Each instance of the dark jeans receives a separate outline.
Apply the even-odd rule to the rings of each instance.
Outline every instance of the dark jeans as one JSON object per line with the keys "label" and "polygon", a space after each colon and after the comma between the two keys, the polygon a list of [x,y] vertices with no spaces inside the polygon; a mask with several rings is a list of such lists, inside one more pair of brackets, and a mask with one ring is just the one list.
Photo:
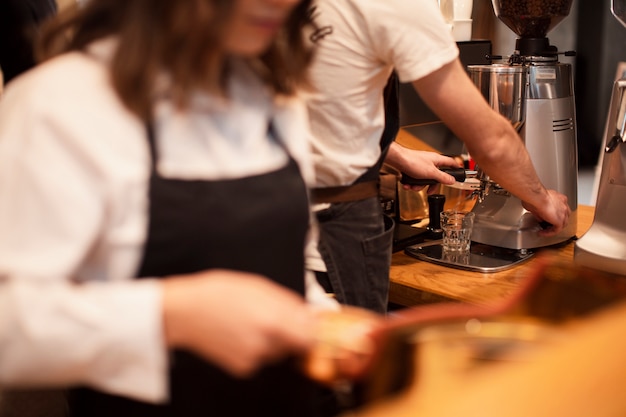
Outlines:
{"label": "dark jeans", "polygon": [[320,229],[319,249],[327,268],[327,273],[318,273],[318,279],[327,292],[333,292],[340,303],[361,307],[385,314],[387,308],[389,285],[389,271],[391,259],[393,235],[393,220],[383,215],[378,196],[360,201],[343,203],[334,203],[327,209],[317,212]]}

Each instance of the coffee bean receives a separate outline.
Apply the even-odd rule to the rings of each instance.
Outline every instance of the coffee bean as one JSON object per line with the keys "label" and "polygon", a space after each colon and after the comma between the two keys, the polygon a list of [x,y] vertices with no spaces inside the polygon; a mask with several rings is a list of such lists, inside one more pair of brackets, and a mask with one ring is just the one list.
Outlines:
{"label": "coffee bean", "polygon": [[557,22],[568,15],[573,0],[498,0],[499,10],[499,18],[516,33],[523,37],[544,37],[555,21]]}

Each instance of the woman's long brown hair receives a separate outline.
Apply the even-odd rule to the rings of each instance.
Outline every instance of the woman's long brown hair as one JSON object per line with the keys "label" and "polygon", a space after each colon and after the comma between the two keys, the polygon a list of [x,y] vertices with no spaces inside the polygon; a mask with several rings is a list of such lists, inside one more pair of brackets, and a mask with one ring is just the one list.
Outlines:
{"label": "woman's long brown hair", "polygon": [[[88,45],[94,41],[112,36],[118,37],[119,44],[110,67],[112,85],[125,105],[144,120],[150,120],[152,112],[152,97],[157,76],[164,72],[170,77],[173,97],[176,103],[183,108],[187,105],[193,91],[201,89],[223,94],[223,82],[226,69],[225,55],[221,48],[226,26],[233,8],[231,0],[89,0],[85,6],[63,13],[46,27],[38,49],[40,58],[45,59],[64,52],[73,51],[85,51]],[[303,29],[309,22],[308,11],[310,0],[303,0],[295,8],[275,41],[253,66],[264,80],[276,93],[292,94],[298,86],[306,82],[306,70],[311,60],[311,51],[306,45]]]}

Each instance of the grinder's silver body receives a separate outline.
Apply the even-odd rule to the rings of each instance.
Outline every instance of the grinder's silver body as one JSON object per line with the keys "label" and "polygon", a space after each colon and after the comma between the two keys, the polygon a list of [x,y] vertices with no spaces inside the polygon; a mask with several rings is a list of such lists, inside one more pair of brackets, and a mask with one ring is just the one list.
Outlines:
{"label": "grinder's silver body", "polygon": [[[470,74],[474,82],[493,107],[510,120],[518,129],[540,179],[547,188],[554,189],[567,196],[572,213],[568,226],[557,235],[548,237],[539,236],[541,226],[533,214],[524,209],[520,200],[495,184],[482,184],[483,192],[473,209],[476,214],[471,240],[484,244],[513,249],[526,249],[552,245],[569,240],[576,234],[577,198],[577,152],[574,92],[570,65],[538,58],[534,61],[510,66],[524,72],[526,81],[523,89],[514,87],[512,93],[518,96],[512,100],[519,100],[518,106],[525,110],[525,117],[507,110],[507,106],[493,102],[494,94],[485,84],[488,77],[483,72],[488,66],[470,67]],[[491,89],[497,84],[490,80]]]}
{"label": "grinder's silver body", "polygon": [[[558,52],[545,35],[560,21],[568,15],[573,0],[492,0],[495,14],[519,36],[514,53],[506,63],[467,66],[474,83],[493,109],[505,117],[520,134],[539,178],[546,187],[557,190],[567,196],[572,212],[568,226],[556,236],[545,237],[539,234],[542,227],[533,214],[524,209],[520,200],[494,182],[478,165],[479,188],[471,194],[479,196],[472,210],[475,214],[470,253],[455,259],[447,257],[439,241],[405,248],[407,253],[420,259],[464,269],[486,272],[500,271],[526,260],[536,252],[531,249],[562,243],[576,235],[578,186],[576,124],[572,72],[570,65],[558,62]],[[511,178],[522,177],[516,172],[509,172]]]}
{"label": "grinder's silver body", "polygon": [[572,69],[570,65],[558,62],[558,50],[550,44],[546,34],[568,15],[573,0],[552,0],[548,2],[537,2],[533,0],[492,0],[494,11],[499,19],[518,35],[515,52],[509,59],[508,65],[523,73],[525,80],[524,89],[514,88],[512,93],[518,95],[513,100],[523,111],[524,118],[510,112],[507,107],[493,101],[493,89],[498,83],[489,80],[489,88],[485,88],[485,77],[469,70],[473,80],[494,109],[510,120],[520,133],[535,169],[541,181],[547,188],[557,190],[567,196],[572,213],[568,226],[557,235],[548,237],[538,235],[542,227],[533,214],[524,209],[520,200],[489,180],[487,176],[482,180],[479,198],[473,210],[476,214],[472,237],[473,241],[494,246],[512,249],[529,249],[557,244],[568,240],[576,235],[578,170],[575,108]]}

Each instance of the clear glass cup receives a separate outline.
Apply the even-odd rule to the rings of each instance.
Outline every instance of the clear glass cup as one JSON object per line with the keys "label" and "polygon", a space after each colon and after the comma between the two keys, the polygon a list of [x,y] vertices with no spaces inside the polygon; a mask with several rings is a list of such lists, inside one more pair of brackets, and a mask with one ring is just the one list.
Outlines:
{"label": "clear glass cup", "polygon": [[469,251],[471,242],[471,235],[475,213],[468,211],[446,210],[441,213],[441,225],[443,232],[443,242],[442,247],[444,252],[463,252]]}

